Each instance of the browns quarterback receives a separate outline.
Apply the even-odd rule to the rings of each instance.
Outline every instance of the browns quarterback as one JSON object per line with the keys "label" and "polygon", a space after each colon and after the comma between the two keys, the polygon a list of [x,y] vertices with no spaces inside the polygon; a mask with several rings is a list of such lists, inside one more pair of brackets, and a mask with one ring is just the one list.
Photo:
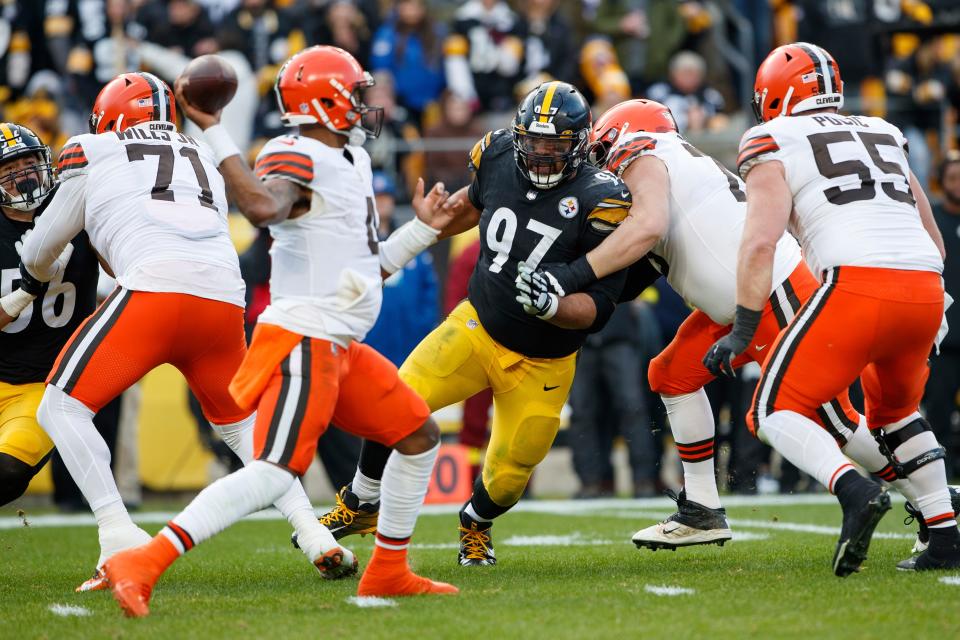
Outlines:
{"label": "browns quarterback", "polygon": [[[451,196],[448,206],[464,208],[457,231],[479,223],[482,250],[469,284],[468,296],[411,354],[400,369],[401,378],[423,396],[432,412],[491,387],[494,394],[493,422],[482,475],[475,483],[473,495],[460,512],[459,564],[467,566],[496,564],[491,534],[492,521],[519,501],[534,468],[547,454],[559,429],[561,412],[574,377],[576,353],[589,334],[605,326],[627,280],[625,271],[613,273],[572,296],[532,296],[528,289],[518,288],[519,273],[533,271],[539,264],[572,261],[599,244],[627,215],[631,203],[629,190],[619,178],[585,163],[592,118],[587,101],[572,84],[549,81],[531,92],[519,106],[511,128],[487,133],[472,149],[468,163],[474,175],[472,183]],[[321,519],[338,536],[371,532],[376,524],[380,479],[387,457],[381,447],[367,441],[353,483],[340,489],[337,506]]]}
{"label": "browns quarterback", "polygon": [[31,129],[12,123],[0,123],[0,284],[0,388],[0,505],[9,503],[22,495],[53,449],[53,443],[37,422],[36,413],[44,392],[44,381],[62,347],[79,324],[95,308],[98,273],[97,261],[84,232],[77,234],[56,261],[57,274],[38,296],[34,297],[20,290],[20,252],[25,238],[33,229],[35,219],[42,214],[57,188],[50,150]]}

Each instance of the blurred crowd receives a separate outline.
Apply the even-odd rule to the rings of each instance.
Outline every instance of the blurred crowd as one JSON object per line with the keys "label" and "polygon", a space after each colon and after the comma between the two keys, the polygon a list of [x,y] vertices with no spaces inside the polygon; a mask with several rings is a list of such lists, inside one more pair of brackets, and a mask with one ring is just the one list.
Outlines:
{"label": "blurred crowd", "polygon": [[[913,172],[936,193],[941,191],[938,169],[956,146],[960,91],[960,13],[954,0],[523,0],[0,0],[0,116],[33,128],[57,152],[69,136],[84,131],[92,103],[102,84],[121,72],[146,69],[171,82],[192,57],[221,53],[236,69],[241,85],[223,120],[237,142],[254,157],[264,140],[283,131],[272,87],[278,68],[289,56],[308,45],[332,44],[350,51],[377,79],[364,100],[386,110],[382,136],[367,143],[374,164],[383,235],[410,214],[407,204],[418,176],[456,188],[468,181],[466,152],[485,131],[507,125],[520,96],[548,78],[573,82],[590,98],[596,118],[608,107],[631,97],[645,96],[669,105],[684,135],[726,162],[735,154],[738,138],[752,122],[749,110],[755,67],[772,47],[795,39],[816,42],[836,55],[846,84],[847,110],[885,116],[908,134]],[[584,498],[611,492],[610,448],[619,437],[627,443],[634,493],[645,496],[662,489],[661,455],[667,430],[657,398],[645,390],[645,362],[669,340],[689,309],[664,284],[621,311],[608,328],[585,347],[571,404],[574,412],[568,436]],[[384,318],[369,340],[398,363],[462,293],[479,249],[475,236],[441,245],[388,281]],[[728,487],[742,492],[803,485],[740,428],[749,381],[712,386],[721,432],[729,439]],[[244,255],[251,322],[268,299],[268,237],[263,233]],[[484,442],[489,398],[467,402],[462,440],[478,449]]]}

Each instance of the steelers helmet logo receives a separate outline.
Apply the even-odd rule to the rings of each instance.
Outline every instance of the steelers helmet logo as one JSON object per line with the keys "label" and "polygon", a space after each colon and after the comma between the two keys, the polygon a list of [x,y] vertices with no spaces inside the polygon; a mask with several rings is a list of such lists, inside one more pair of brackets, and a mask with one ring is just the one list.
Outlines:
{"label": "steelers helmet logo", "polygon": [[573,196],[569,196],[561,199],[558,206],[559,213],[564,218],[569,219],[575,217],[579,211],[579,203],[577,198]]}

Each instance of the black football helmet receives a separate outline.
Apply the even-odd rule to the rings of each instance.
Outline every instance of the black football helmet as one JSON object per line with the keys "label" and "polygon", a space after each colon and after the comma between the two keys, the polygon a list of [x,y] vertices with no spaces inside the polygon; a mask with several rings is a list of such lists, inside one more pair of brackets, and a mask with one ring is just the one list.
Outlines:
{"label": "black football helmet", "polygon": [[528,178],[533,186],[540,189],[551,189],[575,173],[586,157],[592,120],[590,107],[583,95],[571,84],[552,80],[541,85],[526,96],[519,106],[513,125],[513,135],[516,164],[523,175]]}
{"label": "black football helmet", "polygon": [[[13,208],[22,211],[30,211],[40,206],[55,184],[50,148],[40,140],[38,136],[27,127],[12,123],[0,123],[0,206]],[[32,157],[36,160],[33,164],[27,164],[22,162],[14,164],[15,160]]]}

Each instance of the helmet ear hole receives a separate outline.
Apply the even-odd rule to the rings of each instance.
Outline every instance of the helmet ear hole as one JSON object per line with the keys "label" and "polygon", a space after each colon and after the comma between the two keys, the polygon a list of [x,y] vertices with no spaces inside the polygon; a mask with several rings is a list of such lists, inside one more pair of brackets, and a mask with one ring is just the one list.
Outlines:
{"label": "helmet ear hole", "polygon": [[334,108],[335,104],[333,100],[329,98],[324,97],[320,99],[321,104],[325,109],[329,109]]}
{"label": "helmet ear hole", "polygon": [[769,105],[769,108],[775,111],[779,106],[780,104],[780,98],[778,97],[772,100]]}

